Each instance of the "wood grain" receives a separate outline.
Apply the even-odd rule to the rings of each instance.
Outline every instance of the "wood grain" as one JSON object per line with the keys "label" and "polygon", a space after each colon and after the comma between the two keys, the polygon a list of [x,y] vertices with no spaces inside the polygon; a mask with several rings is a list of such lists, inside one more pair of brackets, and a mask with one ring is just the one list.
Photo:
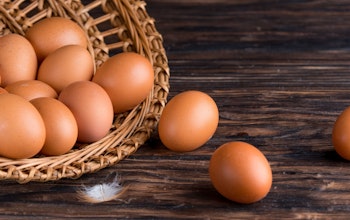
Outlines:
{"label": "wood grain", "polygon": [[[133,155],[114,166],[75,180],[66,179],[56,182],[19,184],[6,181],[0,182],[0,218],[26,219],[67,218],[87,219],[91,218],[136,219],[346,219],[350,213],[350,163],[343,160],[334,152],[331,141],[332,126],[336,118],[344,108],[350,105],[350,40],[350,2],[338,0],[332,1],[259,1],[255,0],[243,1],[206,0],[198,1],[153,0],[147,2],[147,9],[150,15],[155,18],[158,31],[162,33],[171,71],[169,99],[181,91],[194,89],[206,92],[214,98],[220,110],[220,121],[218,129],[212,139],[198,150],[187,153],[176,153],[166,150],[155,133],[150,140]],[[231,202],[220,196],[212,187],[208,173],[209,159],[215,149],[225,142],[236,140],[246,141],[258,147],[269,159],[273,173],[273,187],[265,199],[250,205],[243,205]],[[80,187],[103,183],[112,172],[118,172],[128,189],[119,199],[99,204],[88,204],[77,200],[76,192]]]}

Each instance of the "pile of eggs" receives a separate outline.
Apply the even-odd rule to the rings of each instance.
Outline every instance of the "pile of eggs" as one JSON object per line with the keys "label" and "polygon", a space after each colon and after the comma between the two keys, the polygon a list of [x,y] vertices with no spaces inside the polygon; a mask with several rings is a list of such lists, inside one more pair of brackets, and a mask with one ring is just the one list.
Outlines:
{"label": "pile of eggs", "polygon": [[15,159],[31,158],[39,154],[50,156],[55,156],[65,154],[74,147],[76,143],[91,143],[99,140],[107,134],[112,126],[115,114],[127,111],[135,107],[147,97],[153,86],[154,76],[153,67],[149,60],[139,54],[131,52],[125,52],[112,56],[96,69],[93,58],[87,48],[88,40],[84,30],[74,22],[66,18],[60,17],[53,17],[40,20],[27,30],[24,36],[13,33],[5,35],[0,38],[0,124],[0,156]]}
{"label": "pile of eggs", "polygon": [[[99,67],[95,67],[94,60],[87,48],[87,38],[84,31],[74,22],[65,18],[54,17],[41,20],[28,29],[24,36],[17,34],[8,34],[0,38],[0,141],[0,156],[15,159],[31,158],[37,155],[55,156],[65,154],[74,147],[76,143],[91,143],[99,140],[109,133],[115,114],[126,112],[141,103],[147,96],[153,87],[154,75],[152,64],[144,57],[134,52],[124,52],[111,57]],[[244,142],[229,142],[219,147],[212,155],[209,167],[210,178],[216,190],[226,198],[241,203],[253,203],[265,197],[271,188],[272,174],[270,166],[266,158],[256,147]],[[219,120],[219,112],[216,103],[209,95],[199,91],[190,90],[178,94],[171,99],[164,108],[158,124],[158,132],[160,140],[168,149],[178,152],[192,151],[204,145],[215,133]]]}

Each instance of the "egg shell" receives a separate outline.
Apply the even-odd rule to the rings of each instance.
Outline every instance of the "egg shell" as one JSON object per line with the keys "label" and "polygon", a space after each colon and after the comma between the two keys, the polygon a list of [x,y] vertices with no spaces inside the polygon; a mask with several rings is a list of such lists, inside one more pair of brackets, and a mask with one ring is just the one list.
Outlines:
{"label": "egg shell", "polygon": [[37,58],[33,47],[29,41],[24,37],[18,34],[8,34],[0,37],[0,64],[1,86],[5,87],[9,84],[20,80],[24,80],[35,79],[37,71],[38,64],[37,63]]}
{"label": "egg shell", "polygon": [[9,93],[18,95],[28,100],[29,101],[36,98],[42,97],[46,97],[57,98],[58,96],[57,92],[50,86],[47,84],[41,81],[37,80],[22,80],[7,85],[5,88]]}
{"label": "egg shell", "polygon": [[18,159],[31,158],[40,152],[44,144],[46,133],[45,126],[42,117],[34,106],[28,101],[22,97],[8,93],[4,93],[0,95],[0,136],[0,154],[1,156],[13,159]]}
{"label": "egg shell", "polygon": [[222,145],[217,149],[215,151],[211,157],[209,167],[209,172],[211,181],[216,190],[223,196],[230,200],[240,203],[247,204],[256,202],[264,198],[270,191],[272,184],[272,171],[268,161],[262,152],[252,145],[245,142],[235,141],[233,142],[229,142]]}
{"label": "egg shell", "polygon": [[333,126],[332,133],[332,140],[333,146],[338,155],[340,155],[343,159],[350,160],[350,107],[347,107],[337,118]]}
{"label": "egg shell", "polygon": [[205,144],[213,135],[217,128],[219,120],[219,113],[218,108],[214,100],[207,94],[200,91],[193,91],[189,90],[178,94],[171,99],[166,105],[159,120],[158,129],[159,137],[164,145],[171,150],[181,152],[185,152],[194,150]]}
{"label": "egg shell", "polygon": [[141,103],[149,94],[153,87],[154,77],[154,73],[152,65],[150,61],[142,55],[132,52],[123,52],[111,57],[98,68],[92,80],[104,88],[112,100],[114,111],[116,113],[121,113],[131,109]]}
{"label": "egg shell", "polygon": [[79,45],[87,49],[88,42],[87,37],[83,29],[75,22],[67,18],[61,17],[48,17],[39,21],[32,26],[26,31],[25,36],[31,43],[35,50],[39,63],[48,55],[62,46],[74,44],[75,45]]}
{"label": "egg shell", "polygon": [[94,72],[94,62],[92,57],[90,53],[84,48],[78,45],[68,45],[60,48],[56,50],[47,56],[43,61],[40,66],[38,70],[37,79],[46,83],[52,87],[59,94],[63,88],[74,82],[78,81],[87,80],[91,80]]}
{"label": "egg shell", "polygon": [[78,128],[77,123],[73,114],[68,107],[58,100],[53,98],[47,97],[42,97],[31,100],[31,102],[39,112],[44,122],[46,130],[46,136],[44,145],[40,152],[41,153],[48,156],[54,156],[61,155],[66,153],[73,148],[77,140],[78,132]]}
{"label": "egg shell", "polygon": [[96,83],[89,81],[78,81],[80,82],[75,82],[65,87],[59,95],[58,99],[64,103],[72,112],[77,122],[78,126],[78,141],[84,143],[89,143],[94,142],[102,138],[107,135],[112,125],[114,117],[113,110],[113,106],[111,101],[108,95],[104,89]]}

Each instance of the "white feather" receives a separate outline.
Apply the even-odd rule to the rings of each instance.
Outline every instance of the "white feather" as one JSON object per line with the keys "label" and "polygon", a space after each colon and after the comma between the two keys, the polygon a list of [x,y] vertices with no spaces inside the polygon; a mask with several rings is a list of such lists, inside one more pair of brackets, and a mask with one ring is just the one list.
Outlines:
{"label": "white feather", "polygon": [[117,198],[124,192],[125,188],[121,185],[120,180],[121,179],[117,176],[111,181],[113,182],[103,183],[87,187],[83,186],[81,190],[78,191],[78,198],[83,201],[93,203],[97,203],[109,201]]}

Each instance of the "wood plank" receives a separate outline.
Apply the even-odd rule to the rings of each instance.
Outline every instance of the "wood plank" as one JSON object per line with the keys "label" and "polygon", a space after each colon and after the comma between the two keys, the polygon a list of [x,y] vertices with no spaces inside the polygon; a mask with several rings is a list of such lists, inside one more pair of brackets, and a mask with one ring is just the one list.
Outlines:
{"label": "wood plank", "polygon": [[[56,182],[19,184],[7,181],[0,182],[0,218],[53,218],[66,217],[84,219],[92,218],[173,219],[347,219],[350,212],[350,171],[349,162],[342,159],[335,153],[331,141],[331,134],[333,123],[342,110],[350,104],[350,51],[349,47],[350,3],[342,0],[326,1],[272,1],[176,0],[147,0],[148,13],[155,18],[158,31],[162,33],[171,71],[169,99],[182,91],[193,89],[204,91],[211,95],[217,103],[220,111],[219,127],[211,140],[198,150],[186,153],[169,152],[161,143],[156,132],[140,150],[116,165],[74,180],[65,179]],[[246,141],[258,147],[266,156],[270,162],[273,173],[273,186],[266,198],[254,204],[242,205],[226,200],[216,192],[211,184],[208,173],[209,159],[216,148],[226,142],[237,140]],[[98,204],[88,204],[78,200],[76,191],[83,187],[105,182],[110,174],[115,172],[120,175],[125,185],[129,187],[120,199]]]}

